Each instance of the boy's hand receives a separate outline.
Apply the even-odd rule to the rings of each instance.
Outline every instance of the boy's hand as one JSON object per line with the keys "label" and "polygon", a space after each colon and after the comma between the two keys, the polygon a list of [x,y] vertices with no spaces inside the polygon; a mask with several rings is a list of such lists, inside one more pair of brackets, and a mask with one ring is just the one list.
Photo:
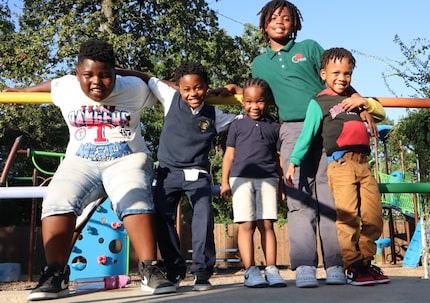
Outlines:
{"label": "boy's hand", "polygon": [[2,91],[4,92],[24,92],[24,89],[22,88],[7,88]]}
{"label": "boy's hand", "polygon": [[346,111],[348,112],[356,108],[361,107],[366,107],[368,106],[368,102],[365,98],[359,97],[348,97],[350,98],[345,98],[341,103],[342,108]]}
{"label": "boy's hand", "polygon": [[229,183],[222,183],[221,186],[220,191],[220,195],[224,200],[228,200],[231,195],[231,189]]}
{"label": "boy's hand", "polygon": [[290,163],[287,171],[285,177],[286,184],[291,187],[294,187],[293,178],[294,178],[295,170],[295,164],[291,163]]}
{"label": "boy's hand", "polygon": [[377,125],[375,122],[373,117],[365,110],[360,113],[360,115],[361,119],[366,122],[369,130],[372,136],[374,136],[378,137],[379,135],[378,128],[377,130]]}
{"label": "boy's hand", "polygon": [[278,201],[281,202],[285,200],[286,198],[285,188],[283,179],[281,179],[279,183],[278,190]]}
{"label": "boy's hand", "polygon": [[223,87],[214,89],[209,89],[207,93],[209,95],[213,95],[223,97],[234,94],[242,94],[242,88],[238,86],[235,84],[228,84]]}

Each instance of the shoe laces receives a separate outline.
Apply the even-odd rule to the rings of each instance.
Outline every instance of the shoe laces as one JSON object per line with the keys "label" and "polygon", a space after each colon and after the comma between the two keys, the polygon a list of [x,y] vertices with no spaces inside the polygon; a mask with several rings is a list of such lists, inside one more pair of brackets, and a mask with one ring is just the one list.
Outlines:
{"label": "shoe laces", "polygon": [[313,267],[311,266],[301,266],[299,270],[301,274],[306,275],[314,275],[315,273],[315,271]]}
{"label": "shoe laces", "polygon": [[57,277],[61,275],[61,273],[58,268],[59,267],[51,265],[46,265],[45,267],[41,269],[40,274],[40,278],[38,284],[38,286],[42,285],[47,281],[57,276]]}
{"label": "shoe laces", "polygon": [[377,266],[372,264],[371,266],[370,264],[369,270],[379,275],[383,275],[383,271]]}

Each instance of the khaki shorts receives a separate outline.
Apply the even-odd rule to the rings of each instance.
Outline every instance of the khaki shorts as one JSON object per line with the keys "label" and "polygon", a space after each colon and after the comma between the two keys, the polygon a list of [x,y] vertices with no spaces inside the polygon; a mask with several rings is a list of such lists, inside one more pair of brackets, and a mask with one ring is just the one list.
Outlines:
{"label": "khaki shorts", "polygon": [[232,177],[229,180],[233,196],[233,210],[234,222],[244,222],[262,220],[277,220],[277,196],[279,180],[278,178],[254,178]]}

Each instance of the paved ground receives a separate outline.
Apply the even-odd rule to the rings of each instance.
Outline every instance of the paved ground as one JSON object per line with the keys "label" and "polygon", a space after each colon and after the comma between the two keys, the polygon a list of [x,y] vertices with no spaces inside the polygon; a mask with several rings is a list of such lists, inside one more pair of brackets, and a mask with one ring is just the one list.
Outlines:
{"label": "paved ground", "polygon": [[[92,293],[73,293],[67,298],[55,300],[56,303],[96,303],[100,302],[107,303],[169,302],[188,303],[234,303],[275,302],[338,303],[342,302],[353,303],[358,302],[362,303],[381,302],[407,303],[416,302],[430,302],[430,279],[423,279],[424,273],[422,267],[411,269],[393,266],[383,267],[384,272],[393,280],[390,284],[364,287],[359,287],[347,285],[343,286],[327,286],[324,282],[325,273],[322,269],[318,269],[319,287],[312,289],[300,289],[295,287],[294,274],[289,270],[281,270],[281,274],[286,279],[288,287],[284,288],[274,288],[252,289],[243,286],[243,272],[241,271],[231,274],[222,274],[214,275],[211,281],[214,287],[211,291],[199,292],[192,291],[192,283],[191,278],[186,279],[176,293],[156,296],[142,292],[136,282],[126,288]],[[2,290],[0,294],[0,302],[5,303],[26,302],[29,290],[9,291]]]}

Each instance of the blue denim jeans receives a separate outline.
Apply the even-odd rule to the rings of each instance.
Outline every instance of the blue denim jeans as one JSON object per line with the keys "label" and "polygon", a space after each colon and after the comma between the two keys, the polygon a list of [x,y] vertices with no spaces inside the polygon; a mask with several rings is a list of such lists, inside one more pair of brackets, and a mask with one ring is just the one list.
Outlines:
{"label": "blue denim jeans", "polygon": [[93,161],[76,157],[66,157],[59,166],[54,176],[49,185],[44,199],[42,205],[42,218],[49,216],[61,214],[72,213],[79,216],[87,204],[107,194],[112,202],[113,209],[121,220],[126,215],[133,214],[154,213],[154,208],[152,196],[153,164],[151,157],[147,154],[142,152],[138,152],[110,161]]}

